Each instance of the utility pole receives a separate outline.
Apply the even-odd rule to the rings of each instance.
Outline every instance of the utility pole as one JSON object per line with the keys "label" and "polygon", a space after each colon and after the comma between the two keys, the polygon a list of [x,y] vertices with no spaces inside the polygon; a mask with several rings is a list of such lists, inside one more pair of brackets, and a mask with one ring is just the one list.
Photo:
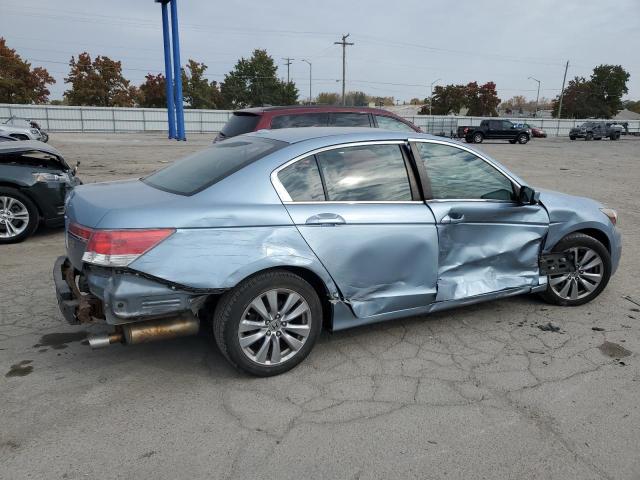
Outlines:
{"label": "utility pole", "polygon": [[538,109],[539,98],[540,84],[541,84],[540,80],[537,79],[533,77],[530,76],[527,78],[536,81],[538,84],[537,95],[536,100],[536,104],[534,117],[538,118],[537,117]]}
{"label": "utility pole", "polygon": [[562,109],[562,105],[567,72],[569,64],[569,60],[567,60],[565,68],[563,80],[561,93],[560,95],[558,113],[558,118],[557,135],[559,135],[560,121]]}
{"label": "utility pole", "polygon": [[282,59],[287,61],[286,62],[285,64],[287,67],[287,84],[290,83],[290,65],[292,64],[292,60],[296,60],[295,59],[287,57]]}
{"label": "utility pole", "polygon": [[437,82],[441,80],[441,78],[436,79],[438,80],[433,81],[430,85],[430,89],[429,106],[429,114],[431,117],[432,113],[432,101],[433,85]]}
{"label": "utility pole", "polygon": [[355,44],[346,41],[350,34],[345,34],[347,35],[342,35],[342,41],[338,42],[334,42],[333,44],[342,45],[343,54],[342,83],[342,105],[345,106],[345,81],[346,59],[346,46],[351,46]]}
{"label": "utility pole", "polygon": [[301,61],[307,63],[309,66],[309,105],[313,104],[312,103],[312,63],[309,61],[305,59],[301,59]]}

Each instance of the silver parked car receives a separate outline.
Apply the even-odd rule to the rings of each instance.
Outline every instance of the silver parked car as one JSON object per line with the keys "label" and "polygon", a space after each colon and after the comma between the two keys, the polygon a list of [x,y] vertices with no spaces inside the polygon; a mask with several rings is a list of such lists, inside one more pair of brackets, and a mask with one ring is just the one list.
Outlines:
{"label": "silver parked car", "polygon": [[29,120],[23,119],[16,117],[11,117],[0,124],[0,134],[12,137],[17,140],[36,140],[45,141],[42,133],[40,129],[33,126]]}
{"label": "silver parked car", "polygon": [[196,333],[201,325],[212,325],[215,339],[223,354],[234,365],[255,375],[274,375],[291,369],[309,354],[322,328],[335,330],[431,312],[514,295],[538,292],[548,301],[560,305],[576,306],[597,298],[618,266],[622,243],[616,226],[616,213],[593,200],[547,191],[537,191],[490,157],[466,145],[425,134],[367,129],[298,128],[255,132],[220,142],[142,179],[75,187],[67,205],[67,255],[58,259],[53,270],[57,294],[62,314],[72,323],[102,321],[114,328],[110,333],[89,338],[93,347],[118,342],[129,344]]}

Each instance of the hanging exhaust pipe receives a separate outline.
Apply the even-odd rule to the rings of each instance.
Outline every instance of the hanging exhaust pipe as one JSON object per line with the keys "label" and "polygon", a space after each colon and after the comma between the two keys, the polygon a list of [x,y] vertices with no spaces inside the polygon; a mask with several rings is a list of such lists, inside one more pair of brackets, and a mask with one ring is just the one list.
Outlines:
{"label": "hanging exhaust pipe", "polygon": [[200,324],[199,319],[190,312],[186,312],[176,317],[145,321],[122,325],[118,326],[118,330],[114,332],[107,334],[92,335],[88,337],[89,345],[93,348],[101,348],[106,347],[114,343],[135,344],[147,343],[155,341],[198,334]]}

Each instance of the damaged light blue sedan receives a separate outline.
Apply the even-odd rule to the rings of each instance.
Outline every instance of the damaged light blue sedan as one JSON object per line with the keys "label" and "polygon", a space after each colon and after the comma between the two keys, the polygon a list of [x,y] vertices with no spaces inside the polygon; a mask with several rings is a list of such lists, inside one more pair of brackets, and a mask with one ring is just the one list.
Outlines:
{"label": "damaged light blue sedan", "polygon": [[220,350],[233,365],[254,375],[269,376],[289,370],[308,356],[322,328],[337,330],[536,291],[552,304],[572,306],[584,304],[601,294],[618,265],[622,249],[614,211],[592,200],[548,191],[537,191],[487,155],[458,142],[411,132],[394,132],[371,129],[300,128],[256,132],[220,142],[141,179],[80,186],[69,197],[66,210],[67,255],[58,259],[53,270],[60,309],[69,323],[104,322],[114,328],[111,332],[90,337],[90,345],[131,344],[197,333],[201,325],[211,327]]}

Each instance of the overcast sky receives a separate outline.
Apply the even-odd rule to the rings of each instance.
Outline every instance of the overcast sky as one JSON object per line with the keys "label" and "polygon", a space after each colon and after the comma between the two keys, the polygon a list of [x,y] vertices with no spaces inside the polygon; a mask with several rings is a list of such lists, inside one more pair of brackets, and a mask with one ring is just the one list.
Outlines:
{"label": "overcast sky", "polygon": [[[555,97],[560,91],[565,61],[570,60],[568,79],[578,75],[588,77],[594,66],[602,63],[621,64],[631,74],[628,98],[640,99],[640,0],[554,0],[502,1],[480,0],[433,1],[423,0],[367,1],[329,0],[307,2],[303,0],[233,1],[178,0],[182,62],[192,58],[208,65],[209,78],[221,81],[240,56],[248,57],[255,48],[265,48],[278,63],[280,77],[287,77],[283,57],[292,57],[291,76],[298,86],[302,99],[308,95],[309,67],[300,60],[306,58],[313,63],[313,94],[323,91],[340,91],[341,47],[332,43],[348,32],[355,45],[347,49],[347,90],[363,90],[370,95],[393,96],[400,100],[428,96],[429,84],[437,79],[439,84],[495,81],[502,100],[519,94],[535,100],[537,84],[526,77],[532,76],[542,81],[540,97]],[[0,0],[0,36],[35,66],[45,66],[58,81],[52,88],[52,98],[60,98],[66,87],[64,81],[70,56],[86,50],[93,56],[100,54],[122,61],[125,76],[135,84],[141,83],[146,72],[163,72],[163,59],[160,5],[151,0]]]}

